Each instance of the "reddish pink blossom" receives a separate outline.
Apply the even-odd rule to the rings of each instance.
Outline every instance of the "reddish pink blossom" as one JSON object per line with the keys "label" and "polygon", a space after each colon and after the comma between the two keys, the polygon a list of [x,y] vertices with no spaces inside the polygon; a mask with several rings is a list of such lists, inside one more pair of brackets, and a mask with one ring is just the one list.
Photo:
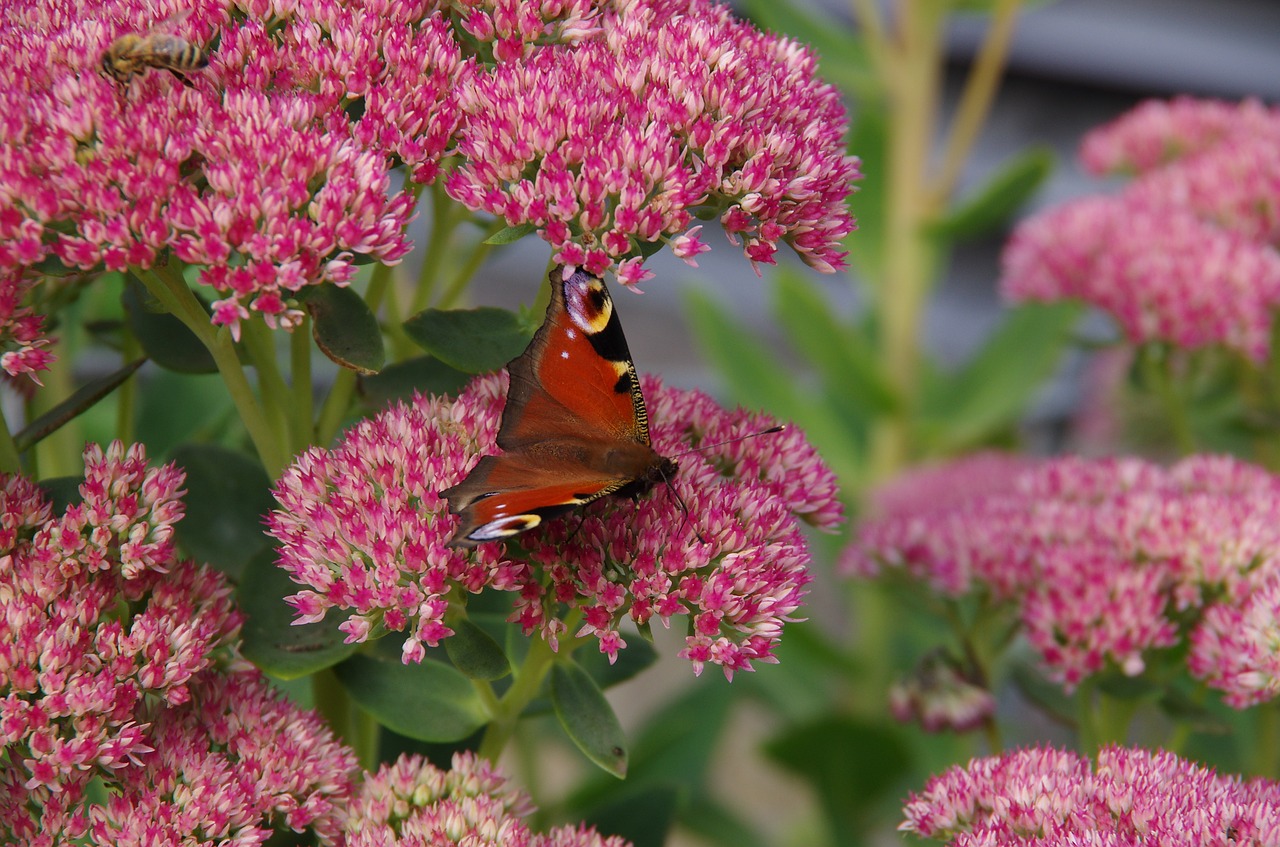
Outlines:
{"label": "reddish pink blossom", "polygon": [[1119,197],[1086,197],[1039,215],[1019,225],[1003,254],[1002,291],[1012,302],[1078,299],[1110,313],[1133,343],[1158,341],[1189,349],[1221,344],[1260,362],[1269,355],[1272,316],[1280,297],[1280,177],[1280,112],[1250,100],[1237,104],[1183,98],[1169,102],[1150,101],[1087,136],[1081,148],[1081,161],[1094,172],[1134,171],[1140,175]]}
{"label": "reddish pink blossom", "polygon": [[[1194,456],[1166,470],[1138,459],[1060,459],[1042,464],[966,498],[947,498],[935,508],[925,501],[864,525],[841,563],[846,572],[870,577],[888,569],[902,569],[940,594],[956,597],[978,589],[1017,606],[1025,636],[1040,653],[1052,677],[1069,688],[1110,664],[1133,676],[1144,671],[1147,651],[1191,640],[1191,672],[1226,692],[1228,702],[1240,706],[1272,694],[1275,659],[1267,657],[1267,629],[1257,629],[1273,596],[1272,579],[1280,575],[1280,478],[1240,461],[1224,457]],[[1253,630],[1234,629],[1243,617],[1255,622]]]}
{"label": "reddish pink blossom", "polygon": [[1280,132],[1280,108],[1267,107],[1254,98],[1237,103],[1181,97],[1168,101],[1148,100],[1119,118],[1088,133],[1081,144],[1080,159],[1091,172],[1099,175],[1111,173],[1145,173],[1212,147],[1229,138],[1268,137],[1275,139]]}
{"label": "reddish pink blossom", "polygon": [[1032,748],[971,761],[932,778],[921,793],[910,796],[900,829],[960,847],[997,844],[1006,847],[1064,847],[1087,844],[1133,847],[1152,844],[1211,845],[1266,845],[1280,842],[1280,786],[1268,780],[1223,776],[1167,752],[1108,746],[1099,751],[1096,764],[1076,753],[1046,748]]}
{"label": "reddish pink blossom", "polygon": [[55,357],[45,348],[51,341],[44,334],[44,317],[36,313],[26,303],[28,295],[36,281],[34,277],[7,265],[4,259],[5,252],[13,247],[12,243],[6,244],[4,236],[0,234],[0,351],[0,369],[11,379],[24,374],[37,385],[42,384],[36,375],[39,371],[46,370]]}
{"label": "reddish pink blossom", "polygon": [[[90,10],[76,4],[20,0],[0,24],[0,49],[10,58],[0,71],[0,240],[10,245],[0,255],[5,269],[34,265],[51,255],[74,269],[148,269],[168,255],[202,268],[199,281],[217,291],[213,321],[233,326],[256,311],[272,325],[292,326],[301,314],[288,302],[302,287],[329,280],[342,284],[350,280],[356,255],[394,264],[410,249],[404,230],[414,203],[408,193],[392,190],[389,155],[407,164],[413,179],[431,180],[460,117],[448,91],[466,71],[444,20],[423,21],[429,6],[408,14],[402,7],[297,2],[273,10],[275,23],[267,27],[265,4],[210,1],[168,6],[139,0],[106,0]],[[161,70],[146,70],[123,86],[99,71],[100,58],[118,36],[152,31],[170,34],[210,50],[208,67],[187,74],[188,87]],[[350,119],[347,108],[364,110],[360,118]]]}
{"label": "reddish pink blossom", "polygon": [[[460,481],[481,455],[493,452],[506,379],[477,379],[456,401],[422,398],[355,425],[334,450],[311,449],[283,474],[275,493],[281,507],[270,519],[270,532],[280,543],[280,563],[304,589],[290,599],[303,622],[321,619],[330,608],[350,612],[341,627],[351,641],[364,641],[377,625],[407,633],[404,660],[421,660],[425,645],[434,646],[453,633],[443,622],[450,598],[491,588],[514,593],[513,621],[555,643],[566,607],[581,609],[583,624],[573,635],[594,635],[611,658],[625,644],[617,629],[625,618],[641,624],[689,614],[693,627],[682,652],[699,670],[710,661],[729,673],[771,659],[783,625],[797,612],[807,581],[808,548],[799,528],[800,519],[830,529],[841,519],[835,478],[796,429],[680,456],[680,472],[672,483],[637,501],[611,498],[518,538],[527,557],[494,542],[466,551],[445,546],[457,525],[437,492]],[[655,449],[667,456],[766,428],[762,417],[722,410],[703,394],[665,388],[654,378],[644,378]]]}
{"label": "reddish pink blossom", "polygon": [[1109,312],[1133,343],[1159,341],[1190,349],[1218,344],[1234,349],[1261,362],[1269,353],[1272,311],[1280,301],[1280,253],[1241,234],[1214,226],[1182,207],[1156,205],[1137,193],[1117,198],[1096,197],[1073,201],[1020,224],[1003,253],[1001,286],[1004,296],[1014,302],[1078,299]]}
{"label": "reddish pink blossom", "polygon": [[525,820],[535,811],[528,798],[486,762],[469,753],[455,754],[449,771],[440,770],[418,755],[404,756],[368,777],[350,802],[343,823],[343,833],[336,843],[343,847],[630,847],[621,837],[603,837],[592,828],[563,826],[544,834],[532,832]]}
{"label": "reddish pink blossom", "polygon": [[787,242],[812,266],[829,272],[844,263],[838,243],[854,226],[844,201],[858,175],[857,161],[844,155],[845,116],[836,89],[816,79],[814,58],[792,41],[762,33],[735,19],[727,8],[702,0],[639,0],[619,4],[601,17],[602,36],[573,45],[552,45],[472,76],[461,88],[460,101],[467,116],[457,149],[465,160],[446,182],[450,195],[473,210],[484,210],[514,225],[532,224],[556,250],[555,259],[600,274],[620,261],[641,256],[647,243],[693,234],[694,213],[707,209],[718,213],[731,238],[742,240],[751,261],[771,263],[779,242]]}

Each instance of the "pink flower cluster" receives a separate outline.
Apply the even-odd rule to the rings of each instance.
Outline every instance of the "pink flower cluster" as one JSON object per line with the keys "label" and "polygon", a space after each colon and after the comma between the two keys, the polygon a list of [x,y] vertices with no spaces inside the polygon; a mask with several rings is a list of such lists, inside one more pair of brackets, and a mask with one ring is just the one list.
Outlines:
{"label": "pink flower cluster", "polygon": [[[1224,691],[1227,702],[1239,708],[1280,694],[1280,668],[1274,620],[1268,618],[1280,598],[1280,479],[1254,466],[1227,457],[1193,456],[1168,469],[1134,458],[1096,460],[1058,459],[1006,476],[1004,485],[933,506],[925,501],[864,525],[841,561],[845,573],[867,577],[898,568],[947,597],[982,589],[996,602],[1011,601],[1018,607],[1025,636],[1041,655],[1052,677],[1070,688],[1111,663],[1132,676],[1145,670],[1145,652],[1189,640],[1191,672]],[[963,474],[963,466],[934,471],[942,479]]]}
{"label": "pink flower cluster", "polygon": [[405,756],[368,777],[350,803],[337,844],[347,847],[581,847],[629,847],[629,843],[618,837],[603,837],[591,828],[564,826],[545,834],[533,833],[524,819],[534,811],[529,799],[484,761],[468,753],[454,755],[449,771],[441,771],[419,756]]}
{"label": "pink flower cluster", "polygon": [[[446,157],[460,157],[446,184],[454,199],[518,225],[532,222],[556,248],[557,260],[602,272],[616,264],[621,280],[635,282],[650,244],[667,239],[689,261],[704,249],[692,216],[717,214],[754,262],[772,262],[778,242],[789,242],[811,265],[829,271],[841,263],[838,241],[854,227],[844,202],[859,169],[843,151],[845,117],[836,90],[814,78],[815,60],[795,43],[756,31],[710,0],[650,0],[608,4],[579,0],[469,0],[453,3],[333,3],[326,0],[103,0],[90,10],[71,0],[16,0],[0,28],[0,175],[0,300],[23,295],[22,272],[53,261],[73,270],[141,270],[176,262],[200,267],[199,282],[214,289],[213,322],[233,328],[256,313],[272,326],[293,327],[302,317],[292,298],[308,284],[349,282],[359,257],[394,265],[411,249],[405,233],[415,196],[392,183],[391,168],[403,163],[412,182],[432,183]],[[124,85],[99,70],[118,37],[145,34],[178,38],[207,52],[208,66],[176,76],[145,65]],[[42,363],[16,331],[20,357],[7,367],[30,370]]]}
{"label": "pink flower cluster", "polygon": [[[459,115],[448,94],[462,61],[443,20],[418,25],[425,9],[411,15],[398,4],[267,3],[202,0],[194,4],[145,0],[105,0],[89,11],[80,3],[20,0],[0,25],[0,49],[8,58],[0,74],[0,241],[20,246],[3,257],[9,269],[54,257],[69,268],[149,268],[172,257],[204,267],[199,280],[218,292],[213,321],[235,327],[252,312],[290,327],[301,314],[286,301],[307,284],[351,279],[356,254],[392,264],[410,249],[404,232],[414,201],[404,192],[392,197],[388,155],[403,159],[416,179],[431,179],[456,126]],[[187,74],[188,87],[163,70],[148,69],[123,86],[99,71],[100,60],[116,38],[133,33],[170,34],[205,49],[217,39],[207,67]],[[363,106],[364,116],[353,122],[343,109]]]}
{"label": "pink flower cluster", "polygon": [[1048,748],[1032,748],[973,761],[932,778],[921,793],[911,795],[899,829],[960,847],[987,845],[1050,847],[1089,844],[1129,847],[1156,844],[1205,845],[1266,845],[1280,843],[1280,786],[1268,780],[1222,776],[1168,752],[1110,746],[1099,750],[1096,763],[1075,753]]}
{"label": "pink flower cluster", "polygon": [[[420,661],[425,651],[453,633],[443,622],[448,604],[487,588],[514,593],[513,621],[553,642],[565,631],[564,608],[579,608],[584,623],[575,636],[594,635],[610,658],[625,645],[618,628],[625,618],[641,625],[689,614],[692,628],[682,653],[700,671],[706,662],[721,665],[727,675],[771,658],[784,624],[798,609],[808,580],[808,548],[799,527],[800,519],[822,528],[833,528],[841,517],[836,480],[796,429],[679,456],[680,472],[672,483],[637,501],[609,497],[574,515],[519,537],[527,559],[496,542],[465,550],[446,547],[457,524],[438,492],[460,481],[482,454],[493,452],[506,378],[479,377],[456,401],[423,397],[355,425],[332,451],[314,448],[299,457],[279,480],[269,533],[279,541],[280,563],[304,589],[290,599],[302,622],[319,620],[331,609],[350,612],[340,627],[351,641],[363,641],[377,630],[406,631],[404,661]],[[655,449],[667,456],[763,429],[769,423],[757,416],[723,410],[703,394],[666,388],[653,378],[643,378]]]}
{"label": "pink flower cluster", "polygon": [[[148,468],[141,446],[126,450],[117,442],[105,451],[93,445],[86,449],[82,501],[56,516],[38,488],[24,477],[4,477],[0,494],[0,741],[6,752],[0,766],[0,840],[36,844],[64,843],[69,837],[95,844],[145,844],[165,833],[175,836],[203,831],[213,844],[231,835],[269,834],[263,823],[274,815],[291,826],[305,826],[329,811],[329,795],[340,795],[352,757],[324,732],[316,719],[277,699],[238,656],[240,616],[233,606],[230,587],[219,573],[173,557],[173,526],[183,515],[183,475],[172,466]],[[86,802],[86,787],[96,779],[108,792],[106,802]]]}
{"label": "pink flower cluster", "polygon": [[465,160],[446,182],[448,194],[475,211],[482,209],[514,225],[533,224],[555,248],[554,260],[602,274],[616,263],[623,283],[640,282],[646,245],[669,239],[679,257],[692,261],[704,249],[694,215],[717,214],[731,238],[744,238],[746,255],[754,262],[773,263],[778,242],[788,242],[809,265],[828,272],[844,264],[838,242],[854,228],[845,200],[859,174],[857,160],[844,154],[845,115],[837,90],[815,78],[816,60],[795,42],[761,32],[735,19],[727,8],[702,0],[634,0],[618,3],[601,17],[602,37],[524,52],[524,61],[501,63],[464,81],[459,95],[466,118],[457,149]]}
{"label": "pink flower cluster", "polygon": [[[32,383],[41,384],[36,372],[47,369],[55,357],[45,348],[51,341],[44,334],[45,318],[23,303],[35,283],[33,276],[8,266],[4,254],[14,247],[0,242],[0,350],[0,368],[8,378],[14,378],[26,373]],[[15,382],[16,387],[29,386],[28,382]]]}
{"label": "pink flower cluster", "polygon": [[1093,172],[1137,172],[1137,177],[1118,197],[1092,197],[1074,201],[1033,218],[1018,227],[1004,252],[1002,288],[1013,301],[1079,298],[1110,313],[1133,342],[1161,341],[1189,349],[1221,344],[1260,362],[1269,355],[1272,312],[1280,301],[1280,143],[1280,109],[1269,109],[1252,100],[1236,104],[1187,99],[1149,103],[1086,136],[1080,158]]}

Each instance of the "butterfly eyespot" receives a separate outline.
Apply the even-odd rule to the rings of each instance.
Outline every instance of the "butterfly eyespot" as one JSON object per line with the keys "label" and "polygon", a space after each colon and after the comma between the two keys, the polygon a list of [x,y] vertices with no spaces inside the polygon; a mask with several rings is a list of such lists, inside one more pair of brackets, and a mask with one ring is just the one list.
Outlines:
{"label": "butterfly eyespot", "polygon": [[542,522],[542,518],[535,514],[523,514],[498,519],[481,526],[467,537],[472,540],[480,542],[497,540],[521,533],[537,526]]}

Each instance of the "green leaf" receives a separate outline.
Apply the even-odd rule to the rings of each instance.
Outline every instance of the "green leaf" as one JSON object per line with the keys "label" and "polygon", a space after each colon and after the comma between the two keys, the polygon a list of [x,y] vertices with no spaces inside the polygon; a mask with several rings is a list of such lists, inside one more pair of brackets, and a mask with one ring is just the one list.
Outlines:
{"label": "green leaf", "polygon": [[482,243],[497,246],[513,243],[536,230],[536,226],[528,223],[506,227],[485,239]]}
{"label": "green leaf", "polygon": [[269,544],[263,528],[265,518],[276,505],[271,493],[271,481],[261,464],[243,453],[213,444],[189,444],[180,446],[168,457],[186,471],[186,517],[176,527],[177,541],[197,560],[207,562],[232,577],[237,576],[248,560]]}
{"label": "green leaf", "polygon": [[899,728],[887,722],[875,723],[840,714],[831,714],[802,725],[792,727],[766,744],[763,750],[770,759],[794,775],[810,783],[831,826],[834,843],[840,845],[861,845],[876,822],[874,813],[880,801],[899,789],[898,782],[908,773],[911,762],[909,748]]}
{"label": "green leaf", "polygon": [[[454,667],[428,658],[419,664],[402,664],[398,650],[381,647],[370,653],[358,653],[335,667],[337,676],[354,701],[385,726],[405,736],[426,741],[444,742],[455,741],[468,737],[488,721],[486,710],[470,680]],[[393,640],[384,637],[379,644]]]}
{"label": "green leaf", "polygon": [[296,611],[283,600],[300,590],[284,570],[274,564],[274,549],[264,549],[255,556],[245,568],[237,589],[237,603],[247,617],[242,631],[244,656],[268,674],[284,679],[298,679],[337,664],[353,654],[357,645],[344,643],[344,635],[338,628],[338,620],[334,617],[306,625],[293,625]]}
{"label": "green leaf", "polygon": [[522,353],[533,335],[514,312],[492,307],[482,307],[477,309],[453,310],[426,309],[404,322],[404,328],[408,335],[425,350],[455,369],[472,375],[497,370]]}
{"label": "green leaf", "polygon": [[622,792],[610,802],[595,809],[582,817],[583,823],[595,827],[600,834],[620,836],[635,847],[664,847],[675,818],[680,793],[674,785],[651,785],[641,789]]}
{"label": "green leaf", "polygon": [[767,842],[758,831],[705,790],[697,790],[682,804],[679,822],[682,826],[709,843],[732,847],[767,847]]}
{"label": "green leaf", "polygon": [[618,652],[616,661],[610,663],[606,655],[596,650],[580,650],[576,655],[575,660],[595,681],[602,690],[607,689],[634,677],[654,664],[658,659],[658,654],[654,646],[644,639],[627,637],[627,647]]}
{"label": "green leaf", "polygon": [[121,300],[128,326],[148,357],[163,369],[186,374],[209,374],[217,372],[217,366],[211,353],[189,328],[173,315],[164,311],[162,306],[155,300],[140,281],[130,275],[122,289]]}
{"label": "green leaf", "polygon": [[1015,421],[1054,370],[1064,349],[1072,338],[1072,331],[1082,311],[1078,303],[1060,302],[1048,304],[1026,304],[1008,311],[1003,322],[990,337],[972,361],[950,378],[938,380],[922,397],[922,415],[926,428],[943,452],[954,453],[980,443]]}
{"label": "green leaf", "polygon": [[18,452],[24,452],[102,400],[136,372],[146,360],[140,358],[103,377],[94,380],[81,387],[69,397],[30,423],[13,437]]}
{"label": "green leaf", "polygon": [[876,351],[858,328],[842,326],[836,318],[830,303],[811,282],[795,269],[779,267],[775,275],[776,279],[774,308],[780,323],[788,331],[788,339],[822,375],[826,389],[824,393],[830,403],[852,405],[845,417],[868,421],[899,409],[901,403],[888,378],[881,369]]}
{"label": "green leaf", "polygon": [[686,315],[693,328],[695,341],[705,357],[724,379],[734,400],[747,407],[762,408],[783,420],[791,420],[800,425],[828,463],[839,472],[853,474],[861,463],[855,435],[834,409],[803,394],[795,373],[758,342],[756,333],[744,327],[706,295],[695,289],[689,289],[685,296]]}
{"label": "green leaf", "polygon": [[456,369],[433,357],[424,355],[389,365],[374,375],[359,377],[358,390],[366,405],[372,408],[381,408],[398,400],[409,401],[415,393],[442,395],[455,395],[471,380],[471,375]]}
{"label": "green leaf", "polygon": [[553,666],[550,676],[550,690],[554,711],[566,733],[589,759],[607,772],[621,779],[626,777],[627,763],[626,739],[618,719],[598,686],[587,672],[571,661],[561,661]]}
{"label": "green leaf", "polygon": [[239,416],[219,375],[180,375],[172,371],[160,370],[140,381],[138,410],[135,416],[137,440],[147,445],[148,455],[159,456],[167,455],[179,445],[188,442],[201,443],[217,440],[232,431],[237,438],[243,434]]}
{"label": "green leaf", "polygon": [[53,514],[58,515],[64,513],[68,507],[82,503],[83,498],[78,487],[84,482],[84,476],[80,475],[59,477],[42,480],[38,483],[39,487],[50,501]]}
{"label": "green leaf", "polygon": [[471,679],[490,681],[507,676],[512,670],[501,646],[488,634],[468,618],[460,617],[446,621],[455,634],[443,640],[446,652],[453,665]]}
{"label": "green leaf", "polygon": [[313,336],[318,347],[327,357],[342,367],[364,374],[378,373],[385,363],[385,352],[382,335],[377,319],[361,296],[350,288],[327,283],[321,285],[304,287],[296,296],[313,320]]}
{"label": "green leaf", "polygon": [[1038,146],[1026,150],[1006,162],[987,182],[984,186],[953,208],[943,217],[933,222],[927,229],[929,235],[954,240],[970,238],[987,234],[1001,229],[1040,187],[1052,172],[1056,162],[1056,156],[1050,148]]}
{"label": "green leaf", "polygon": [[883,250],[886,239],[887,198],[888,192],[887,180],[892,154],[889,148],[887,108],[879,98],[861,102],[852,120],[848,148],[850,153],[860,158],[862,179],[857,182],[857,191],[850,196],[849,205],[856,218],[858,228],[845,238],[842,246],[849,251],[851,264],[869,281],[883,278],[884,257]]}

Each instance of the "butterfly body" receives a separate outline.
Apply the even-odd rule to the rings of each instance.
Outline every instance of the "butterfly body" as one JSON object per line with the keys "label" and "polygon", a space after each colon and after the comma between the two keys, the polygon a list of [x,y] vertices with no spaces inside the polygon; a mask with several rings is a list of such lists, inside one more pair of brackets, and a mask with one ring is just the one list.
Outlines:
{"label": "butterfly body", "polygon": [[497,440],[503,454],[484,456],[462,482],[440,493],[462,521],[449,544],[465,547],[506,538],[534,527],[549,518],[609,495],[638,496],[676,474],[676,464],[652,449],[645,405],[621,325],[603,281],[581,270],[567,276],[559,267],[551,273],[552,296],[545,321],[523,353],[509,364],[510,386]]}

